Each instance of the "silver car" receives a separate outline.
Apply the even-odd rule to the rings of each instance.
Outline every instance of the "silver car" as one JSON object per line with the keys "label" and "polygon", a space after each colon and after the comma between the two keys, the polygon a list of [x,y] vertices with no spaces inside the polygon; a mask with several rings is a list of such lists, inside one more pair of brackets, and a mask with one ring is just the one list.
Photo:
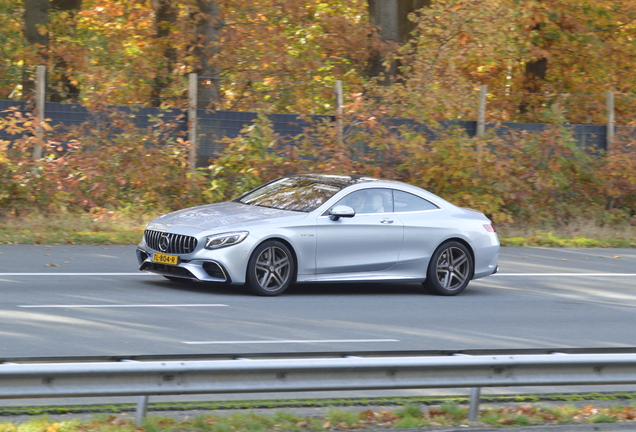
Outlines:
{"label": "silver car", "polygon": [[457,295],[465,289],[470,280],[494,274],[498,268],[499,241],[489,219],[478,211],[460,208],[425,190],[405,183],[354,175],[349,176],[308,174],[284,177],[265,184],[231,201],[185,209],[161,216],[148,223],[137,251],[140,270],[159,274],[175,282],[204,281],[248,286],[255,294],[269,296],[281,294],[294,282],[421,282],[428,292],[448,296]]}

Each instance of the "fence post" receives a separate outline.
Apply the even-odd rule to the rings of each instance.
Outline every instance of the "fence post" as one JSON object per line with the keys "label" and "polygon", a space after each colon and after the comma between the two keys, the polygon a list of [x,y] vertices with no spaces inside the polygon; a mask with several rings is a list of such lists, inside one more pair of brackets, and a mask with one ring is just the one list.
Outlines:
{"label": "fence post", "polygon": [[606,137],[606,150],[610,150],[610,145],[615,133],[615,124],[614,101],[614,92],[610,91],[606,91],[606,106],[607,114]]}
{"label": "fence post", "polygon": [[476,135],[480,136],[484,135],[485,131],[486,103],[488,86],[482,85],[479,92],[478,108],[477,119],[477,126]]}
{"label": "fence post", "polygon": [[196,73],[190,73],[188,77],[188,137],[190,145],[188,159],[190,167],[194,170],[196,168],[197,152],[198,143],[197,140],[197,129],[198,125],[197,112],[197,88],[198,78]]}
{"label": "fence post", "polygon": [[45,105],[46,73],[46,66],[41,65],[36,66],[35,89],[35,112],[34,114],[36,122],[35,133],[35,142],[33,152],[33,158],[36,160],[42,158],[42,148],[41,144],[43,141],[44,133],[43,124],[45,116]]}
{"label": "fence post", "polygon": [[343,142],[343,125],[342,121],[343,107],[343,89],[341,80],[336,80],[334,83],[334,88],[336,103],[336,121],[338,137],[338,142],[341,143]]}

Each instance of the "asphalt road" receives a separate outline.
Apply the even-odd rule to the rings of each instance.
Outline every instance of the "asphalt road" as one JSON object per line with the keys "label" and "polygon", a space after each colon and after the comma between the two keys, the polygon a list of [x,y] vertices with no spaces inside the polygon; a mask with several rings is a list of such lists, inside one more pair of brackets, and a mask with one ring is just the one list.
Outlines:
{"label": "asphalt road", "polygon": [[464,293],[456,297],[441,297],[424,294],[419,284],[307,284],[294,286],[282,296],[273,298],[251,296],[243,287],[201,284],[182,285],[172,283],[159,276],[138,272],[133,246],[47,246],[3,245],[0,249],[0,357],[214,353],[307,352],[350,350],[413,350],[636,346],[636,249],[586,249],[502,248],[499,274],[472,282]]}

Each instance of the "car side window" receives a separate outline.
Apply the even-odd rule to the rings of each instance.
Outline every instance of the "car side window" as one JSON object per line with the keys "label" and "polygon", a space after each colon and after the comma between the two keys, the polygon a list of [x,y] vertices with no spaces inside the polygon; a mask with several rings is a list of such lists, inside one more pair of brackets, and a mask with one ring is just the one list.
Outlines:
{"label": "car side window", "polygon": [[439,209],[439,207],[425,199],[410,193],[396,190],[393,191],[394,203],[394,212],[413,212]]}
{"label": "car side window", "polygon": [[345,197],[336,204],[339,205],[345,205],[353,208],[357,214],[367,214],[393,212],[391,195],[391,191],[387,189],[379,189],[366,189],[353,192]]}

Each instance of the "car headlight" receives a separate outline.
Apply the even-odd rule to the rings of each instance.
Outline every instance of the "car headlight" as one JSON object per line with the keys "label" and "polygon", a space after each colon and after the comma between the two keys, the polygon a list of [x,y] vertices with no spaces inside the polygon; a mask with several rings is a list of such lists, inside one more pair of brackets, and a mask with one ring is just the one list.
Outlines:
{"label": "car headlight", "polygon": [[225,233],[207,237],[206,242],[205,249],[216,249],[234,245],[239,243],[243,241],[250,233],[246,231],[237,232]]}

